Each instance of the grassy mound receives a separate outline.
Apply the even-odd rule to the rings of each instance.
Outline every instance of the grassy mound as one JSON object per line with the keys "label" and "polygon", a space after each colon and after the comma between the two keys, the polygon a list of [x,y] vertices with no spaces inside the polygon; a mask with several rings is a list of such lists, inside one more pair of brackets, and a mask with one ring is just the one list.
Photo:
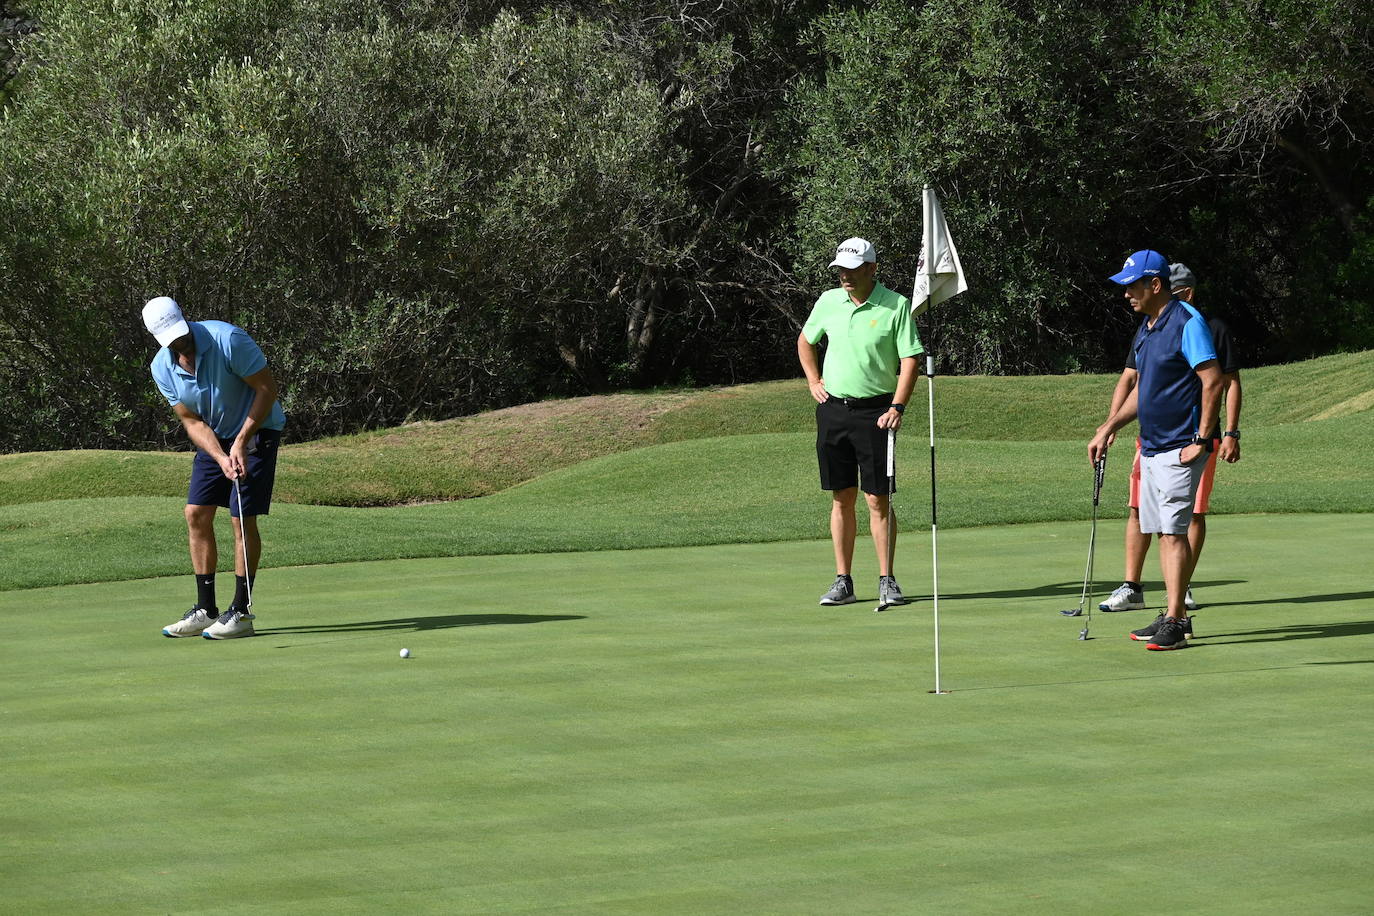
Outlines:
{"label": "grassy mound", "polygon": [[[411,424],[399,428],[303,443],[289,443],[279,470],[277,496],[280,501],[313,505],[378,506],[485,496],[553,471],[596,458],[665,443],[764,433],[812,433],[815,407],[799,379],[708,390],[611,395],[532,404],[447,421]],[[1104,415],[1114,381],[1111,376],[940,377],[936,379],[938,437],[991,441],[1085,441]],[[188,472],[186,454],[92,451],[0,455],[0,506],[36,501],[104,496],[183,496]],[[1339,420],[1374,411],[1374,353],[1355,353],[1245,371],[1244,430],[1327,419]],[[926,436],[926,386],[919,382],[906,425],[908,439]]]}
{"label": "grassy mound", "polygon": [[[267,566],[289,566],[369,559],[619,549],[825,538],[828,501],[815,479],[811,406],[796,381],[701,392],[629,395],[534,405],[453,421],[293,446],[283,453],[280,493],[268,526]],[[7,505],[0,505],[0,590],[180,573],[186,568],[182,514],[187,458],[184,454],[75,452],[0,457]],[[1096,423],[1112,379],[1101,377],[937,380],[941,528],[1078,519],[1089,515],[1091,479],[1085,455],[1086,428]],[[1356,354],[1248,372],[1242,462],[1220,469],[1213,512],[1374,512],[1374,465],[1351,457],[1366,454],[1374,444],[1367,406],[1374,381],[1366,355]],[[917,397],[899,445],[898,519],[905,532],[929,527],[925,399]],[[1119,448],[1109,466],[1102,517],[1122,515],[1129,449]],[[382,508],[319,505],[298,496],[303,488],[318,494],[347,492],[355,503],[410,501]],[[437,500],[462,487],[492,494],[482,499]],[[231,542],[227,519],[221,518],[223,547]],[[79,493],[104,493],[105,498],[62,498]]]}

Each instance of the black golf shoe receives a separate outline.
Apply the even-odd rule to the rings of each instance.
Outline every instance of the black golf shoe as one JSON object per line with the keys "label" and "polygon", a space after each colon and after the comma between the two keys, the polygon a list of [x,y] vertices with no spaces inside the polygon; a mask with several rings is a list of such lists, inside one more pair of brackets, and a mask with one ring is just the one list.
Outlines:
{"label": "black golf shoe", "polygon": [[[1167,614],[1161,613],[1151,623],[1144,627],[1130,632],[1129,636],[1132,640],[1141,641],[1150,641],[1155,637],[1163,623],[1167,618]],[[1193,638],[1193,618],[1187,617],[1184,625],[1186,638]]]}
{"label": "black golf shoe", "polygon": [[1165,617],[1159,626],[1155,634],[1149,638],[1146,648],[1150,650],[1169,650],[1186,648],[1189,624],[1187,618],[1182,619],[1169,617]]}

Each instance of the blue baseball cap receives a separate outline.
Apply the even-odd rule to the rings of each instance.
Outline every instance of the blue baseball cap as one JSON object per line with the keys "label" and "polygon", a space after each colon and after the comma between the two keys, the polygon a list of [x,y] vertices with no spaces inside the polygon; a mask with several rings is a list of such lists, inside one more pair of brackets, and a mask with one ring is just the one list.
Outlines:
{"label": "blue baseball cap", "polygon": [[1147,249],[1136,252],[1126,259],[1121,271],[1109,278],[1113,282],[1124,286],[1146,277],[1161,277],[1167,281],[1170,275],[1170,265],[1168,259],[1157,251]]}

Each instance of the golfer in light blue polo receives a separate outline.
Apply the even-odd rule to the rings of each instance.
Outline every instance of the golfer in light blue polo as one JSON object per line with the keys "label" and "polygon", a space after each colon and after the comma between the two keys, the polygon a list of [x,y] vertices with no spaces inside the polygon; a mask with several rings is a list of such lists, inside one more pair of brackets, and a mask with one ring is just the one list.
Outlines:
{"label": "golfer in light blue polo", "polygon": [[[187,613],[161,631],[168,637],[234,638],[253,635],[252,586],[262,551],[257,517],[269,513],[279,444],[285,420],[273,374],[261,349],[243,329],[221,321],[187,322],[175,300],[164,296],[149,300],[143,310],[144,325],[162,347],[151,362],[151,376],[197,448],[185,510],[191,558],[196,580],[197,601]],[[229,508],[235,531],[236,593],[226,613],[220,615],[215,597],[215,576],[219,560],[213,521],[218,507]]]}
{"label": "golfer in light blue polo", "polygon": [[1223,380],[1207,320],[1187,302],[1172,297],[1169,260],[1156,250],[1141,250],[1131,255],[1111,280],[1124,288],[1124,295],[1133,310],[1145,317],[1132,343],[1139,381],[1123,404],[1098,429],[1087,450],[1094,465],[1107,448],[1109,437],[1132,420],[1138,419],[1141,445],[1140,530],[1159,535],[1161,568],[1168,594],[1168,607],[1145,640],[1150,651],[1186,648],[1190,629],[1185,607],[1189,571],[1193,566],[1188,536],[1197,487],[1212,447],[1210,433],[1217,423]]}

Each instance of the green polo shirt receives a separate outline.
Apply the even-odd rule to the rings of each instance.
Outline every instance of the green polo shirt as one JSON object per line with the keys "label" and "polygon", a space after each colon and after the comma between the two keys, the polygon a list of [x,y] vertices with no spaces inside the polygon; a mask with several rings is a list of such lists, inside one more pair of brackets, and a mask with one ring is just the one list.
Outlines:
{"label": "green polo shirt", "polygon": [[829,339],[821,371],[827,392],[838,397],[863,398],[894,392],[902,358],[918,356],[924,352],[911,312],[909,300],[877,283],[866,302],[856,307],[842,288],[828,290],[819,297],[803,329],[804,338],[815,346],[823,337]]}

